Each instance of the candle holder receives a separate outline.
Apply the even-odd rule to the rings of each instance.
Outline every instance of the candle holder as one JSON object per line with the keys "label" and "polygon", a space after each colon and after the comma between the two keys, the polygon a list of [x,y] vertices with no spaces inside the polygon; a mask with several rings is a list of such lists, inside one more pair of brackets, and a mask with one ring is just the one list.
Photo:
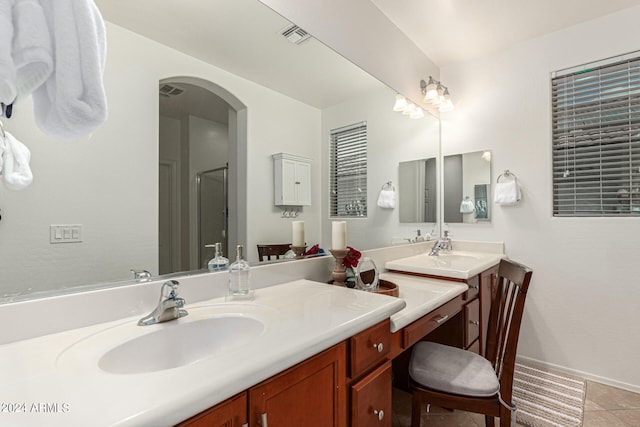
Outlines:
{"label": "candle holder", "polygon": [[290,245],[290,249],[293,251],[296,256],[296,257],[300,257],[305,253],[307,246],[296,246]]}
{"label": "candle holder", "polygon": [[332,272],[332,276],[334,281],[334,285],[346,286],[345,284],[346,276],[346,272],[343,263],[343,258],[347,255],[348,251],[347,249],[342,250],[330,249],[331,254],[333,255],[336,261],[334,269]]}

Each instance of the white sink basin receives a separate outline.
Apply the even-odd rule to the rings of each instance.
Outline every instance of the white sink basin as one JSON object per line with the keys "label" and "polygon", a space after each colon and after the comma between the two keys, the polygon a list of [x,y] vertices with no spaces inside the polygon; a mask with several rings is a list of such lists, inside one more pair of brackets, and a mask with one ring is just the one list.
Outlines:
{"label": "white sink basin", "polygon": [[454,251],[450,253],[441,253],[437,256],[430,256],[426,253],[387,262],[384,266],[389,270],[423,274],[463,279],[467,279],[498,263],[504,255],[495,253]]}
{"label": "white sink basin", "polygon": [[251,343],[255,338],[264,333],[271,321],[275,310],[260,306],[248,304],[217,304],[193,308],[187,307],[190,315],[175,320],[148,326],[137,326],[137,319],[126,321],[84,338],[65,349],[58,357],[56,363],[57,367],[94,370],[98,369],[111,374],[141,374],[186,366],[208,357],[224,356],[234,351],[241,351],[243,346]]}
{"label": "white sink basin", "polygon": [[167,322],[162,329],[141,336],[126,342],[110,350],[100,358],[98,364],[101,369],[107,372],[119,374],[126,374],[152,372],[187,365],[215,353],[234,349],[261,334],[264,330],[264,324],[255,318],[229,315],[227,316],[210,318],[188,323],[177,323]]}

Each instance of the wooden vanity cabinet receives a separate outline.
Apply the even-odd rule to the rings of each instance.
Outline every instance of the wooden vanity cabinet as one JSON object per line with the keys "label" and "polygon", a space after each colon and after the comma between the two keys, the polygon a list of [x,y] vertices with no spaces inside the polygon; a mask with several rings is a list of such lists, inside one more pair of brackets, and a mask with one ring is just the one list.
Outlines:
{"label": "wooden vanity cabinet", "polygon": [[350,427],[369,427],[374,426],[391,427],[392,413],[392,373],[390,355],[391,343],[390,320],[387,319],[352,337],[349,341],[349,382],[350,396],[349,401],[350,411]]}
{"label": "wooden vanity cabinet", "polygon": [[497,265],[486,270],[479,275],[480,279],[480,334],[480,349],[479,354],[484,355],[486,350],[486,344],[489,316],[492,300],[496,290],[498,277],[498,265]]}
{"label": "wooden vanity cabinet", "polygon": [[178,427],[247,427],[247,400],[246,393],[243,392],[225,401],[220,403],[209,409],[179,424]]}
{"label": "wooden vanity cabinet", "polygon": [[248,390],[201,413],[181,423],[178,427],[261,427],[265,426],[278,427],[298,426],[313,427],[369,427],[373,426],[390,427],[392,416],[392,374],[390,354],[391,346],[390,320],[387,319],[324,351],[256,385]]}
{"label": "wooden vanity cabinet", "polygon": [[249,409],[250,427],[265,426],[306,426],[311,427],[346,426],[346,384],[346,343],[343,342],[249,389]]}

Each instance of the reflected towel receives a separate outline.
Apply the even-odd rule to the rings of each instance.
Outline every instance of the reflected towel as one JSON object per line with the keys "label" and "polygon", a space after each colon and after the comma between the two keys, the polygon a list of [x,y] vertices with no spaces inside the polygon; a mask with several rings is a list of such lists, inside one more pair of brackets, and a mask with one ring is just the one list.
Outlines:
{"label": "reflected towel", "polygon": [[461,202],[460,209],[460,213],[466,214],[469,213],[473,213],[475,209],[474,204],[472,200],[468,198],[466,198]]}
{"label": "reflected towel", "polygon": [[55,69],[46,82],[33,93],[35,118],[39,126],[50,135],[63,139],[73,139],[89,133],[106,120],[107,114],[107,103],[102,79],[106,60],[106,37],[104,23],[98,9],[92,0],[39,0],[44,11],[53,47],[53,56],[55,60]]}
{"label": "reflected towel", "polygon": [[505,182],[497,183],[495,187],[495,192],[494,203],[501,205],[514,205],[518,204],[521,198],[521,194],[519,186],[515,179],[510,181]]}
{"label": "reflected towel", "polygon": [[382,208],[391,209],[395,208],[395,190],[386,190],[382,189],[380,193],[377,203],[378,206]]}
{"label": "reflected towel", "polygon": [[6,187],[12,190],[21,190],[30,185],[33,180],[32,172],[29,165],[30,159],[30,151],[25,145],[13,137],[9,132],[5,131],[4,146],[4,150],[2,154],[3,162],[3,181]]}
{"label": "reflected towel", "polygon": [[12,47],[12,55],[16,77],[15,87],[17,100],[27,97],[47,80],[52,73],[53,65],[51,41],[44,12],[37,0],[13,0],[13,17],[14,35]]}

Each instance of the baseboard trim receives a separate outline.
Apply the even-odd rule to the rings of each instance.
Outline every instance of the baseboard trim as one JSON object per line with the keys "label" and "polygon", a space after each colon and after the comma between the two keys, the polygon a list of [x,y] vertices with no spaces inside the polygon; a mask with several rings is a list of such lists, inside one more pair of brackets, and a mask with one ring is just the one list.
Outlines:
{"label": "baseboard trim", "polygon": [[640,393],[640,385],[636,385],[623,382],[581,371],[562,366],[523,356],[517,356],[516,360],[525,363],[529,362],[544,367],[580,377],[585,379],[625,390],[636,393]]}

